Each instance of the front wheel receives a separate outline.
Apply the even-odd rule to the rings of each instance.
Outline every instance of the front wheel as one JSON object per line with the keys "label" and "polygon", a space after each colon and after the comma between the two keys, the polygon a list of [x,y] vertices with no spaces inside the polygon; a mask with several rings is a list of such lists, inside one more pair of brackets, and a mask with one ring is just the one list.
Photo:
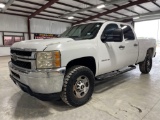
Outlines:
{"label": "front wheel", "polygon": [[91,98],[94,88],[94,76],[92,71],[88,68],[84,66],[74,66],[68,71],[66,75],[65,75],[63,88],[61,96],[62,100],[67,104],[71,106],[77,107],[82,105],[86,103]]}
{"label": "front wheel", "polygon": [[151,57],[148,55],[145,59],[144,61],[139,64],[140,71],[144,74],[147,74],[151,71],[152,67],[152,57]]}

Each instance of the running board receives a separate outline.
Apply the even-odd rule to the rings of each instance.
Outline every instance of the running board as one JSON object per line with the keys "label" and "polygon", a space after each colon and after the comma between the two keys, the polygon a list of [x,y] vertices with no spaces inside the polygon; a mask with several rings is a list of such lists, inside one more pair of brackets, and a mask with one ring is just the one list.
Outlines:
{"label": "running board", "polygon": [[135,67],[137,66],[129,66],[129,68],[118,71],[120,70],[117,71],[114,71],[109,73],[98,76],[97,76],[95,80],[98,81],[102,81],[108,78],[113,78],[111,77],[117,76],[126,72],[130,71],[137,68]]}

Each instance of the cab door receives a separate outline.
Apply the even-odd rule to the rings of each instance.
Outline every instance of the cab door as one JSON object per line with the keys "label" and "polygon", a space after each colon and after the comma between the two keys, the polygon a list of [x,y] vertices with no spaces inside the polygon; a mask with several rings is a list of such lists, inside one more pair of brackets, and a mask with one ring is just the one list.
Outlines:
{"label": "cab door", "polygon": [[123,32],[123,37],[125,45],[125,50],[124,48],[125,54],[127,57],[128,57],[126,62],[127,66],[135,64],[138,58],[138,54],[139,44],[135,36],[135,32],[134,34],[133,29],[131,26],[123,24],[120,25],[120,26]]}
{"label": "cab door", "polygon": [[[107,24],[98,42],[98,52],[99,58],[98,56],[99,62],[99,74],[102,74],[113,71],[120,69],[126,66],[127,65],[126,61],[128,60],[128,56],[126,56],[126,53],[125,49],[126,45],[123,39],[115,39],[114,40],[115,36],[113,36],[113,31],[118,30],[120,29],[118,25],[119,24],[113,23],[109,23],[111,24]],[[107,36],[107,39],[104,38]],[[121,35],[123,35],[122,32]]]}

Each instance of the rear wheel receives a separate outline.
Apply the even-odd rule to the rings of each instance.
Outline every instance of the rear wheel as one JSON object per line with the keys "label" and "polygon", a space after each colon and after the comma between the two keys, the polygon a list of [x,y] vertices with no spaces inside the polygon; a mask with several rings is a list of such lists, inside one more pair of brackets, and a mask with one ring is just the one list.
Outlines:
{"label": "rear wheel", "polygon": [[84,66],[74,66],[68,71],[64,79],[64,83],[62,92],[61,97],[64,102],[71,106],[76,106],[74,107],[80,106],[86,103],[91,98],[94,88],[94,76],[92,71],[88,68]]}
{"label": "rear wheel", "polygon": [[144,74],[147,74],[151,71],[152,67],[152,58],[148,53],[144,61],[139,64],[140,71]]}

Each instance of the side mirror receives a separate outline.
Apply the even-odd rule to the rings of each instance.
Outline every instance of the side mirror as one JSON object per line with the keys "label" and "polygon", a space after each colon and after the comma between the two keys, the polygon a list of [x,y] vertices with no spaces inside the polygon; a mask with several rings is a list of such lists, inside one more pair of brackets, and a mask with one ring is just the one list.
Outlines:
{"label": "side mirror", "polygon": [[122,42],[123,38],[123,33],[122,29],[118,28],[119,29],[109,30],[101,36],[102,43],[103,42]]}

